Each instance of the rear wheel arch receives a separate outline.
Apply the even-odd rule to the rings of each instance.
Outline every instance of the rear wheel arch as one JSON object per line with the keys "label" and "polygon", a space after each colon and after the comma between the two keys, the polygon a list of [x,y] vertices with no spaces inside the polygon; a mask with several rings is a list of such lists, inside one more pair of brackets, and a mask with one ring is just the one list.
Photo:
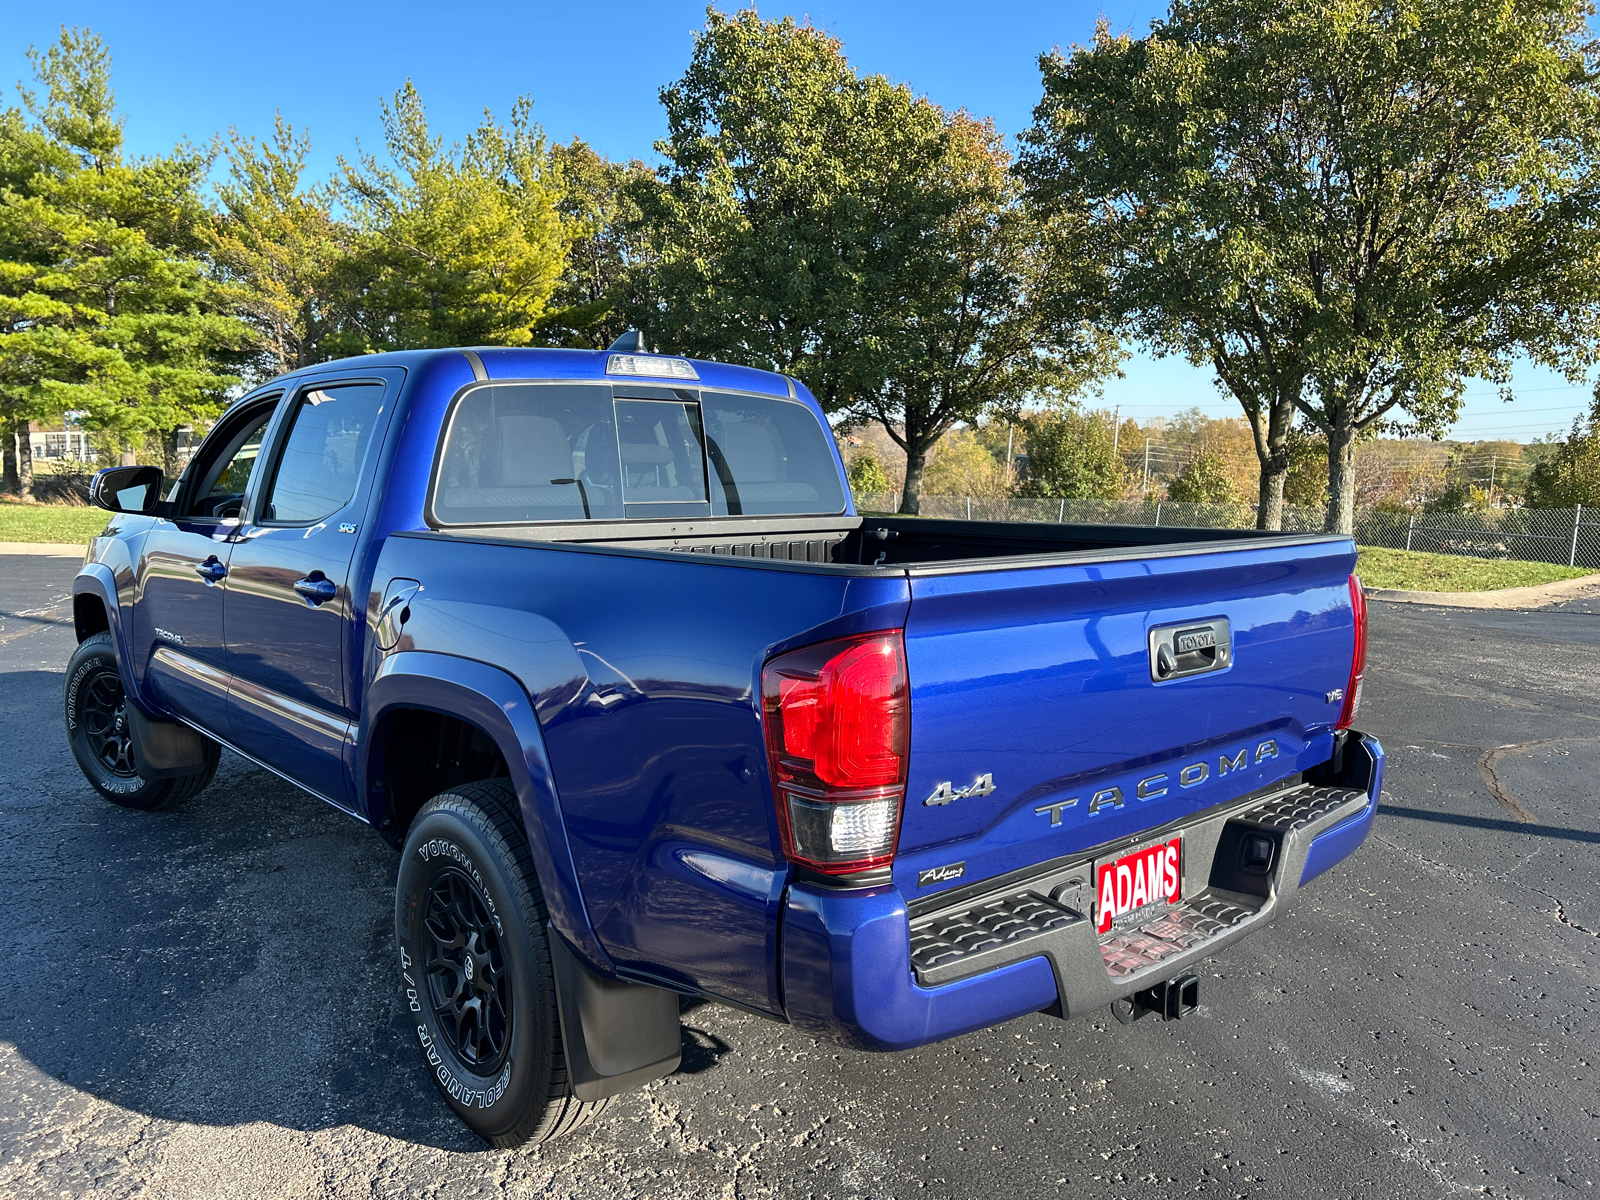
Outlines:
{"label": "rear wheel arch", "polygon": [[[358,738],[357,791],[364,814],[376,830],[396,848],[402,847],[420,806],[410,807],[415,794],[430,799],[423,782],[402,786],[394,797],[388,772],[396,736],[419,728],[465,739],[469,749],[479,735],[492,747],[493,762],[505,764],[503,775],[477,773],[468,783],[507,778],[518,799],[524,836],[555,928],[593,964],[608,970],[610,961],[593,931],[586,912],[540,728],[527,692],[516,678],[500,668],[478,661],[428,652],[409,651],[390,655],[367,689]],[[488,747],[478,742],[477,754],[487,754]],[[478,757],[479,766],[491,759]]]}
{"label": "rear wheel arch", "polygon": [[386,709],[371,732],[367,764],[367,808],[380,835],[397,848],[403,844],[411,826],[423,806],[437,794],[469,784],[511,777],[510,765],[500,744],[476,723],[434,708],[399,705]]}

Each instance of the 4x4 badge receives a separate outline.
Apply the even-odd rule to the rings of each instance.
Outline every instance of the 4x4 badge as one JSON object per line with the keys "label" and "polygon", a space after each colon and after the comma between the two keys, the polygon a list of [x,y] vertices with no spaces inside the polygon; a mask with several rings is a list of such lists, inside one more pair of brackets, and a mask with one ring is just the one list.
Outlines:
{"label": "4x4 badge", "polygon": [[958,799],[987,796],[995,790],[991,773],[985,773],[969,786],[964,788],[953,788],[951,782],[947,781],[938,784],[934,791],[923,801],[925,806],[944,806]]}

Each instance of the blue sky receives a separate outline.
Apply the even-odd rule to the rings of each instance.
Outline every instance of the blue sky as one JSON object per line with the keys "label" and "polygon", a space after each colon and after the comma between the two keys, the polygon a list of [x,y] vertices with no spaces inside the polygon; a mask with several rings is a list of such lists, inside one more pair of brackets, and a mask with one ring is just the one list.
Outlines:
{"label": "blue sky", "polygon": [[[336,155],[379,143],[378,102],[410,77],[421,91],[436,131],[453,140],[470,131],[486,106],[503,116],[519,94],[534,97],[536,116],[556,140],[580,135],[607,156],[653,158],[651,144],[665,132],[656,92],[683,71],[706,5],[678,0],[600,4],[357,3],[295,0],[258,4],[0,0],[0,105],[16,103],[14,80],[27,81],[26,47],[52,41],[61,25],[88,26],[104,35],[114,55],[114,83],[133,152],[162,152],[183,138],[202,143],[231,125],[256,136],[270,132],[275,110],[312,133],[316,171],[331,172]],[[1140,32],[1164,6],[1113,0],[1095,4],[922,0],[918,3],[760,4],[762,15],[807,18],[840,38],[856,67],[906,82],[941,104],[991,117],[1012,136],[1027,125],[1038,94],[1038,53],[1088,39],[1100,15],[1117,28]],[[1517,373],[1515,404],[1504,405],[1487,384],[1474,385],[1454,436],[1531,438],[1565,428],[1589,405],[1589,390],[1532,367]],[[1218,416],[1235,414],[1237,406],[1217,393],[1210,372],[1136,352],[1123,379],[1108,382],[1104,402],[1141,419],[1196,405]]]}

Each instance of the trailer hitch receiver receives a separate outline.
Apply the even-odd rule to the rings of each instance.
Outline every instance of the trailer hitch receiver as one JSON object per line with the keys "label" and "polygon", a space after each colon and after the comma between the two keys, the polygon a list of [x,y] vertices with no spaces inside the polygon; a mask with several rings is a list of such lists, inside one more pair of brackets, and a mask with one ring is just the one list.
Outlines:
{"label": "trailer hitch receiver", "polygon": [[1148,1014],[1155,1014],[1165,1021],[1178,1021],[1198,1007],[1198,976],[1186,974],[1163,982],[1113,1002],[1111,1008],[1118,1021],[1124,1024],[1131,1024]]}

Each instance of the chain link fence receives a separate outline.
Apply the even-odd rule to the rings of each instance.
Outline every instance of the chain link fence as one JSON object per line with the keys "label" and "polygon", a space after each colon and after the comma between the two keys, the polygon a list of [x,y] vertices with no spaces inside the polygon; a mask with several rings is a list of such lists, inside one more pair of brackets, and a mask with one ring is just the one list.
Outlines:
{"label": "chain link fence", "polygon": [[[1600,509],[1579,508],[1570,509],[1492,509],[1453,513],[1396,513],[1370,509],[1357,512],[1354,537],[1359,545],[1486,558],[1541,562],[1600,569]],[[1183,527],[1248,528],[1254,524],[1254,508],[1247,504],[1209,504],[1131,500],[1049,499],[923,496],[920,515],[934,518],[1086,524],[1126,524]],[[1324,509],[1285,506],[1283,529],[1298,532],[1318,532],[1324,527]],[[897,492],[857,495],[857,508],[863,512],[893,513],[899,504]]]}
{"label": "chain link fence", "polygon": [[1509,508],[1450,513],[1407,514],[1372,511],[1360,513],[1356,523],[1356,541],[1364,545],[1497,559],[1542,562],[1586,568],[1600,568],[1600,510],[1579,507],[1571,509],[1543,509]]}

